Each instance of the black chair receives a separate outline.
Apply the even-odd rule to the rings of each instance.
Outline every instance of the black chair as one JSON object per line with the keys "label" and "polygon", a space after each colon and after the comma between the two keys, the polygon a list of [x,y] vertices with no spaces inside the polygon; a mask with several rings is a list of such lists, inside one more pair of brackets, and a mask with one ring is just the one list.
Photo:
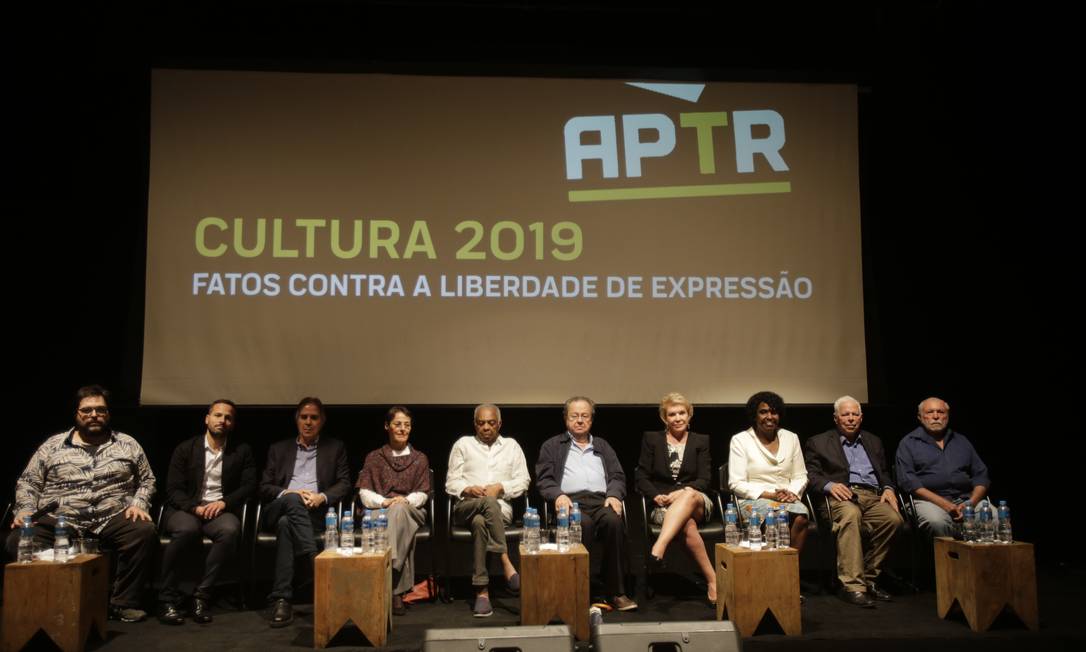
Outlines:
{"label": "black chair", "polygon": [[[639,584],[644,588],[646,597],[652,599],[654,592],[649,582],[649,566],[648,561],[651,555],[651,547],[661,533],[662,527],[652,522],[650,518],[654,505],[650,506],[648,497],[640,495],[641,514],[644,527],[644,559],[646,563],[642,564],[640,570]],[[714,513],[703,523],[698,523],[698,531],[703,540],[714,539],[724,540],[723,504],[719,492],[711,492],[710,498],[714,503]],[[721,476],[721,467],[718,471],[718,481]],[[714,555],[710,553],[710,559]]]}
{"label": "black chair", "polygon": [[[240,556],[245,546],[246,536],[248,532],[248,521],[249,505],[256,500],[252,498],[243,504],[240,517],[241,529],[239,537],[237,554]],[[246,606],[245,592],[247,586],[246,573],[242,570],[248,566],[242,563],[236,565],[236,582],[238,589],[238,599],[239,609],[244,610]],[[159,504],[155,521],[156,529],[159,535],[160,549],[164,549],[170,542],[171,538],[165,531],[164,515],[166,504]],[[205,558],[213,542],[209,537],[202,536],[201,543]]]}
{"label": "black chair", "polygon": [[[454,524],[453,506],[460,498],[446,494],[446,528],[445,563],[445,577],[444,588],[446,599],[451,600],[452,592],[451,586],[452,550],[452,543],[472,543],[473,537],[471,529],[467,526]],[[527,490],[522,496],[508,501],[513,507],[513,523],[505,527],[506,538],[510,548],[515,548],[523,536],[524,531],[523,522],[523,515],[529,505],[528,498]]]}

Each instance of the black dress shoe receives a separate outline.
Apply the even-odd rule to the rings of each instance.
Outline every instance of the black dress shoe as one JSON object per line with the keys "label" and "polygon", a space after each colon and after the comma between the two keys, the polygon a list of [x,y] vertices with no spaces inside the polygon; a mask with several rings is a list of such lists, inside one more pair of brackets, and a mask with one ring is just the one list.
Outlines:
{"label": "black dress shoe", "polygon": [[270,621],[270,626],[274,628],[284,627],[290,624],[293,619],[293,613],[292,606],[289,600],[280,598],[275,601],[272,614]]}
{"label": "black dress shoe", "polygon": [[213,618],[211,614],[210,608],[208,600],[196,596],[194,599],[194,607],[192,613],[194,622],[201,624],[206,624],[212,622]]}
{"label": "black dress shoe", "polygon": [[859,591],[848,591],[843,588],[837,592],[839,598],[847,603],[863,608],[875,608],[875,602],[867,593]]}
{"label": "black dress shoe", "polygon": [[876,600],[889,602],[893,599],[891,594],[890,594],[873,583],[868,586],[868,595]]}
{"label": "black dress shoe", "polygon": [[180,625],[184,623],[183,615],[176,605],[172,604],[167,604],[157,619],[163,624],[168,625]]}

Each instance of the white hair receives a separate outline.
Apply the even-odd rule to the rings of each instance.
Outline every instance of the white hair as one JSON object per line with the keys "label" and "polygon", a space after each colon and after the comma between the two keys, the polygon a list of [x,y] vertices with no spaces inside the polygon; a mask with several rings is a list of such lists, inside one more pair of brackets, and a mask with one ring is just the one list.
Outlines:
{"label": "white hair", "polygon": [[937,397],[932,396],[922,401],[918,404],[918,414],[922,414],[923,410],[922,408],[923,404],[931,400],[936,400],[942,402],[946,406],[946,410],[949,414],[950,408],[949,403],[944,400]]}
{"label": "white hair", "polygon": [[836,399],[833,404],[834,412],[835,415],[840,414],[840,406],[847,402],[852,402],[856,403],[862,416],[862,406],[858,400],[848,395],[844,395]]}
{"label": "white hair", "polygon": [[484,403],[476,406],[473,413],[473,420],[477,420],[478,412],[483,409],[492,409],[496,412],[497,421],[501,422],[501,415],[500,408],[494,404],[488,403]]}

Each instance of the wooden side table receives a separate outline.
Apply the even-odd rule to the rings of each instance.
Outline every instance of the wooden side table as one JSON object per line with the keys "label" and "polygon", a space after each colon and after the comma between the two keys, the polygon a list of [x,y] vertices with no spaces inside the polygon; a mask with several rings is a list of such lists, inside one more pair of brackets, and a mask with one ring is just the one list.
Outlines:
{"label": "wooden side table", "polygon": [[968,543],[945,537],[935,537],[934,542],[938,617],[945,619],[956,601],[960,606],[971,629],[976,632],[986,631],[1008,605],[1029,629],[1035,631],[1039,628],[1033,544],[1017,542],[1009,544],[988,544]]}
{"label": "wooden side table", "polygon": [[374,647],[385,646],[392,626],[391,615],[391,552],[345,555],[333,550],[324,550],[314,560],[314,647],[323,648],[350,619]]}
{"label": "wooden side table", "polygon": [[100,638],[105,641],[107,613],[109,598],[109,565],[106,557],[99,554],[81,554],[66,563],[36,561],[28,564],[10,563],[5,568],[3,612],[2,625],[4,650],[13,652],[22,649],[39,630],[43,630],[59,648],[67,652],[82,651],[93,626]]}
{"label": "wooden side table", "polygon": [[794,548],[753,551],[749,549],[718,543],[715,554],[718,592],[717,619],[730,618],[742,636],[751,636],[767,611],[772,613],[786,634],[795,636],[802,635],[798,553]]}
{"label": "wooden side table", "polygon": [[582,544],[574,544],[566,554],[548,550],[530,554],[520,547],[521,573],[521,625],[546,625],[556,618],[569,626],[577,640],[588,641],[590,637],[589,624],[589,553]]}

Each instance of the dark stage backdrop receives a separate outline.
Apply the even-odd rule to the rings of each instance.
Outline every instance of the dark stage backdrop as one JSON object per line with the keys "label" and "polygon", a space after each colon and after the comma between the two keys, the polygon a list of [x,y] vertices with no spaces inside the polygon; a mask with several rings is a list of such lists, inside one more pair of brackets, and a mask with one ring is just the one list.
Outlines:
{"label": "dark stage backdrop", "polygon": [[[1033,147],[1052,123],[1007,89],[1027,89],[1038,66],[1014,47],[1030,17],[985,10],[983,4],[804,7],[778,11],[664,8],[641,2],[606,10],[577,3],[505,3],[500,10],[469,2],[446,9],[426,3],[263,3],[237,10],[209,4],[166,2],[138,10],[84,7],[65,17],[67,30],[28,40],[16,77],[12,124],[15,213],[7,222],[9,356],[8,435],[0,479],[10,497],[16,477],[41,439],[71,422],[70,395],[81,383],[100,382],[116,391],[114,422],[143,441],[160,476],[173,447],[200,427],[202,408],[140,406],[149,169],[151,72],[155,67],[680,80],[684,81],[841,83],[857,85],[863,311],[868,392],[866,425],[893,446],[914,424],[915,404],[932,393],[950,401],[952,425],[969,435],[992,469],[995,495],[1010,499],[1020,536],[1039,541],[1041,558],[1070,559],[1073,553],[1049,520],[1080,493],[1074,474],[1079,462],[1076,368],[1079,334],[1069,313],[1082,293],[1066,281],[1076,245],[1051,203],[1052,185],[1039,183],[1052,168]],[[597,430],[613,442],[631,473],[640,431],[658,426],[654,406],[601,407]],[[470,406],[418,409],[415,442],[441,466],[453,438],[469,426]],[[382,406],[332,407],[328,433],[347,439],[355,465],[379,441]],[[561,428],[558,406],[504,409],[506,432],[519,436],[532,459],[541,440]],[[255,443],[261,457],[269,442],[292,433],[288,407],[242,408],[239,435]],[[711,433],[718,460],[744,420],[736,407],[697,407],[697,429]],[[829,406],[793,408],[784,425],[805,437],[830,427]],[[223,366],[224,353],[210,347],[194,352],[185,363],[211,371]],[[520,372],[500,358],[492,360],[496,375]],[[675,353],[676,366],[700,353],[693,347]],[[786,361],[765,374],[787,379],[791,370]],[[688,390],[679,377],[657,391]],[[772,389],[774,383],[752,380],[746,390]],[[763,246],[774,247],[775,233],[766,232]]]}

